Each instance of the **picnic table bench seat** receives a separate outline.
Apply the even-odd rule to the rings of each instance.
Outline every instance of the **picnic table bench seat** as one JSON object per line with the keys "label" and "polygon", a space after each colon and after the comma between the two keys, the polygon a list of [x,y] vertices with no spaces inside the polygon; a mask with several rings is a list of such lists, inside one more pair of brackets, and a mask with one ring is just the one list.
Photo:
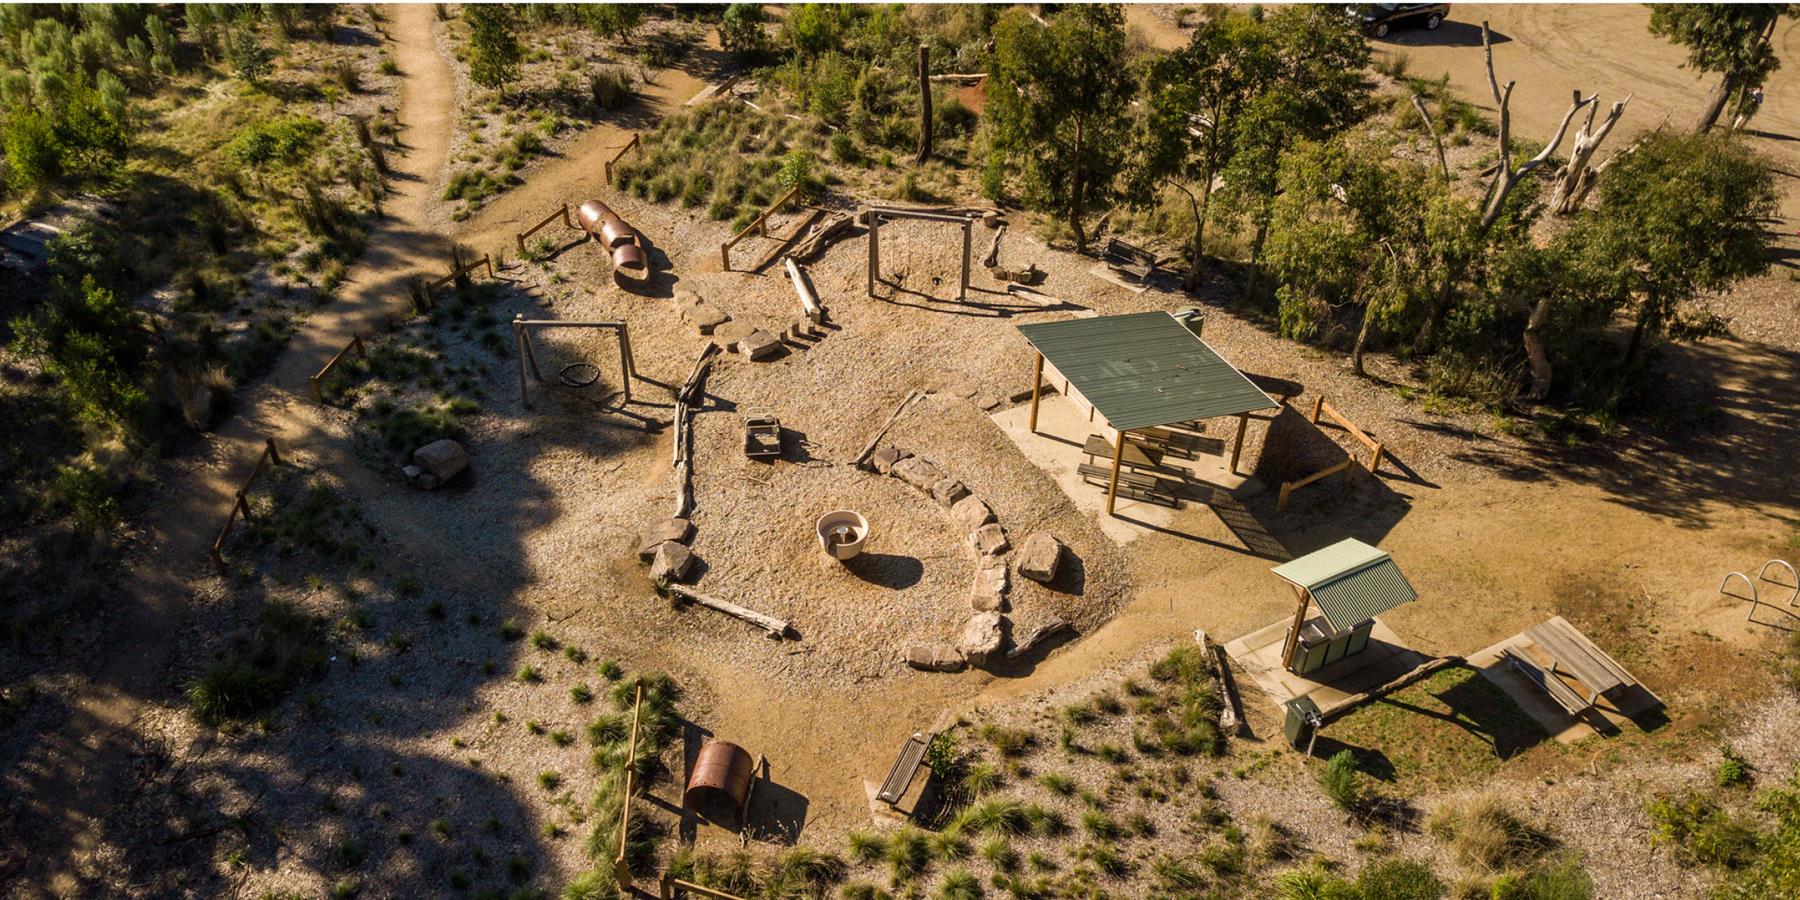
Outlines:
{"label": "picnic table bench seat", "polygon": [[1223,455],[1225,448],[1224,441],[1183,430],[1158,427],[1133,431],[1128,436],[1128,441],[1160,450],[1164,453],[1186,459],[1194,459],[1200,455]]}
{"label": "picnic table bench seat", "polygon": [[1579,715],[1592,705],[1566,684],[1553,671],[1549,671],[1510,647],[1503,650],[1504,657],[1518,672],[1546,693],[1561,707],[1571,715]]}
{"label": "picnic table bench seat", "polygon": [[1637,681],[1609,655],[1595,645],[1571,624],[1559,615],[1526,629],[1523,634],[1528,646],[1509,647],[1503,652],[1510,662],[1572,714],[1578,714],[1594,706],[1601,697],[1628,686],[1636,685]]}
{"label": "picnic table bench seat", "polygon": [[[1118,473],[1117,494],[1128,498],[1179,508],[1179,500],[1168,487],[1165,481],[1154,476],[1121,468]],[[1079,473],[1087,483],[1105,487],[1111,484],[1113,471],[1111,467],[1084,463],[1078,466]]]}

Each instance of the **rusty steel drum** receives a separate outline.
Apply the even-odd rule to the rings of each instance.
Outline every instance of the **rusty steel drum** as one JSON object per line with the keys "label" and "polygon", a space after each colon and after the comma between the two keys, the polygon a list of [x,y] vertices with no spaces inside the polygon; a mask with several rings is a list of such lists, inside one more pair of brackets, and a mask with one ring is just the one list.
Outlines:
{"label": "rusty steel drum", "polygon": [[711,798],[716,797],[726,799],[735,810],[743,806],[756,773],[754,760],[744,749],[732,743],[718,740],[709,740],[702,745],[697,755],[683,798],[684,806],[692,808]]}
{"label": "rusty steel drum", "polygon": [[646,258],[642,248],[635,243],[627,243],[613,247],[612,254],[613,265],[616,271],[622,271],[630,273],[636,276],[642,276],[647,270]]}

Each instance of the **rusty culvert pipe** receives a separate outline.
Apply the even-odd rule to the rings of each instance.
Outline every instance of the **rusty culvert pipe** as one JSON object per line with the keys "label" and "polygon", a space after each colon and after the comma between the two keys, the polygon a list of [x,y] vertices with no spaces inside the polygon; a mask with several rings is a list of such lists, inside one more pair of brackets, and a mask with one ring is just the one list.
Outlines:
{"label": "rusty culvert pipe", "polygon": [[600,221],[600,237],[609,248],[616,248],[622,245],[632,243],[636,238],[636,231],[628,224],[618,217]]}
{"label": "rusty culvert pipe", "polygon": [[604,234],[610,222],[615,233],[621,228],[628,232],[631,228],[608,206],[599,200],[592,200],[582,203],[577,210],[577,217],[585,231],[598,239],[608,241],[608,247],[613,245]]}
{"label": "rusty culvert pipe", "polygon": [[699,749],[683,798],[684,807],[694,808],[708,799],[722,797],[735,809],[742,807],[748,795],[755,773],[755,762],[745,750],[733,743],[717,740],[709,740]]}
{"label": "rusty culvert pipe", "polygon": [[614,269],[642,275],[647,269],[646,258],[640,246],[635,243],[626,243],[613,248],[612,254]]}

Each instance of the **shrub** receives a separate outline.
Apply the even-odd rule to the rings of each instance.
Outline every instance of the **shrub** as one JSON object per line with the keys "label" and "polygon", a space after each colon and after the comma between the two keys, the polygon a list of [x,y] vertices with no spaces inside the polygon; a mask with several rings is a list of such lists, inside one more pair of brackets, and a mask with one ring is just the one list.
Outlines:
{"label": "shrub", "polygon": [[829,143],[831,158],[836,162],[847,165],[854,165],[859,164],[864,160],[854,140],[848,133],[840,131],[832,133]]}
{"label": "shrub", "polygon": [[222,151],[227,158],[241,165],[258,166],[271,162],[291,164],[299,162],[312,151],[324,130],[324,123],[312,117],[296,116],[245,126]]}
{"label": "shrub", "polygon": [[1496,879],[1489,892],[1493,900],[1593,900],[1594,886],[1592,879],[1573,858],[1565,858],[1519,873],[1509,873]]}
{"label": "shrub", "polygon": [[286,604],[276,603],[264,609],[258,616],[256,627],[246,646],[234,648],[227,658],[210,666],[187,687],[187,699],[196,717],[209,726],[246,718],[271,710],[297,682],[315,675],[324,668],[330,651],[323,621]]}
{"label": "shrub", "polygon": [[1478,866],[1491,871],[1519,866],[1539,857],[1551,845],[1548,836],[1520,819],[1495,798],[1484,796],[1442,810],[1432,817],[1429,828],[1435,837],[1449,844],[1459,863],[1468,866]]}
{"label": "shrub", "polygon": [[1428,864],[1419,861],[1398,859],[1387,859],[1369,863],[1359,875],[1355,884],[1362,897],[1386,900],[1437,900],[1445,895],[1445,885],[1437,878]]}
{"label": "shrub", "polygon": [[583,683],[577,683],[570,688],[571,699],[576,703],[581,704],[586,704],[592,701],[593,697],[593,693],[587,684]]}
{"label": "shrub", "polygon": [[887,847],[887,842],[879,833],[861,830],[851,832],[847,837],[850,859],[862,865],[872,862],[884,857]]}
{"label": "shrub", "polygon": [[1722,751],[1722,758],[1715,774],[1715,782],[1722,787],[1748,786],[1752,780],[1752,773],[1747,761],[1732,748],[1726,746]]}
{"label": "shrub", "polygon": [[1749,824],[1721,807],[1710,797],[1689,790],[1682,793],[1659,797],[1647,803],[1647,812],[1652,822],[1655,842],[1673,843],[1684,860],[1731,868],[1742,866],[1751,861],[1758,849],[1759,836]]}
{"label": "shrub", "polygon": [[956,869],[946,875],[934,896],[938,900],[978,900],[985,895],[980,881],[971,873],[963,869]]}
{"label": "shrub", "polygon": [[1321,786],[1336,806],[1347,811],[1355,811],[1361,806],[1362,798],[1361,774],[1357,770],[1353,753],[1346,749],[1339,752],[1330,758],[1320,777]]}
{"label": "shrub", "polygon": [[929,849],[927,841],[922,832],[910,826],[905,826],[896,831],[888,842],[886,856],[895,882],[904,882],[922,873],[929,862]]}

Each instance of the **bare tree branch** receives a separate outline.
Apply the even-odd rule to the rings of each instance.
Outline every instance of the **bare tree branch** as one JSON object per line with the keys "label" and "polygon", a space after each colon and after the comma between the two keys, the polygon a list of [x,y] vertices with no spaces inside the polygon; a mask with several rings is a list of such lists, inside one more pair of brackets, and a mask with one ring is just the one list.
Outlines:
{"label": "bare tree branch", "polygon": [[1442,177],[1448,182],[1450,178],[1443,141],[1421,96],[1417,94],[1412,94],[1411,101],[1421,116],[1428,131],[1434,143]]}

